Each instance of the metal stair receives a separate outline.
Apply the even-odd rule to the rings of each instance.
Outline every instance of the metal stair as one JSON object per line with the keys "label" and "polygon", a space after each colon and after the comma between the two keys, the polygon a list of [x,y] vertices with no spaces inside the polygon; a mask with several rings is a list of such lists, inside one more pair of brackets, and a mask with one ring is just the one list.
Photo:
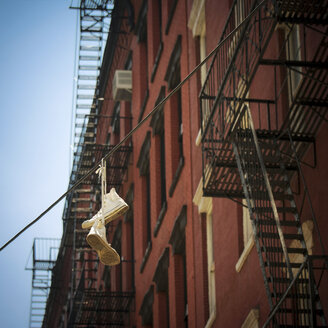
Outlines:
{"label": "metal stair", "polygon": [[29,263],[25,269],[32,271],[32,286],[30,307],[29,328],[37,328],[41,327],[44,319],[49,291],[51,286],[52,270],[55,264],[58,252],[60,241],[60,239],[50,238],[34,238],[31,254],[31,263]]}
{"label": "metal stair", "polygon": [[[319,326],[327,326],[323,313],[318,293],[315,293],[315,309],[312,304],[313,298],[310,293],[310,288],[317,290],[316,286],[307,278],[310,273],[307,269],[300,280],[296,279],[294,283],[292,292],[285,295],[295,276],[309,256],[303,234],[298,212],[289,182],[288,173],[280,157],[277,145],[275,150],[276,156],[270,155],[270,159],[276,159],[273,163],[279,164],[279,169],[273,169],[268,165],[264,165],[268,160],[266,153],[261,150],[251,117],[250,111],[246,110],[245,115],[249,121],[250,129],[241,129],[236,132],[233,146],[247,203],[251,216],[255,239],[268,297],[272,309],[284,298],[290,298],[289,306],[279,309],[275,318],[277,324],[286,322],[295,325],[304,324],[304,327],[308,327],[310,316],[315,316]],[[293,241],[298,241],[296,248],[291,246]],[[278,201],[275,196],[276,192],[280,196]],[[296,307],[300,303],[301,311]],[[270,148],[274,150],[271,143]],[[287,196],[282,198],[281,194]]]}
{"label": "metal stair", "polygon": [[95,113],[98,104],[97,93],[97,89],[104,45],[105,45],[108,27],[109,14],[112,6],[111,1],[105,0],[90,1],[80,0],[74,8],[79,9],[80,17],[80,29],[75,78],[76,79],[75,88],[74,121],[73,144],[73,149],[75,152],[82,136],[89,138],[89,142],[95,142],[96,133],[96,129],[90,125],[96,124],[95,119],[89,118],[87,130],[84,130],[85,126],[85,118],[91,113]]}
{"label": "metal stair", "polygon": [[[205,196],[236,198],[245,197],[252,221],[256,244],[270,307],[272,311],[266,324],[273,327],[304,326],[326,326],[319,298],[319,283],[314,279],[313,256],[308,254],[302,230],[299,213],[296,206],[290,182],[302,174],[300,162],[312,145],[315,167],[315,138],[323,122],[327,121],[328,89],[328,75],[327,62],[328,58],[327,1],[275,0],[264,1],[248,0],[234,0],[220,40],[225,41],[214,56],[200,94],[202,121],[203,187]],[[266,74],[272,80],[273,90],[269,98],[254,97],[252,84],[259,71]],[[303,33],[299,46],[294,49],[294,57],[287,58],[289,41],[300,24]],[[271,45],[269,56],[266,51],[280,23],[285,25],[286,32],[279,48],[274,52],[276,44]],[[312,45],[310,35],[317,32],[316,45]],[[328,269],[326,258],[321,266],[323,271]],[[307,47],[315,50],[310,56]],[[284,67],[286,77],[278,68]],[[283,96],[289,93],[286,100]]]}

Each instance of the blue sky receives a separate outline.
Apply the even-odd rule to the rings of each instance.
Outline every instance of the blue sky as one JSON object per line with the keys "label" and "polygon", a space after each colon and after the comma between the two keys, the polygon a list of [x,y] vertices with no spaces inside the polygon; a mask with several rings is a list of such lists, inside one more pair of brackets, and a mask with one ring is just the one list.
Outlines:
{"label": "blue sky", "polygon": [[[1,116],[0,139],[0,195],[1,217],[0,242],[1,246],[26,225],[34,219],[65,192],[68,186],[72,94],[76,25],[76,12],[69,9],[70,0],[20,0],[10,1],[0,0],[0,24],[1,28],[0,39],[1,48],[0,55],[0,105]],[[0,253],[0,308],[1,328],[28,327],[31,289],[31,272],[24,269],[35,237],[61,237],[63,201]]]}

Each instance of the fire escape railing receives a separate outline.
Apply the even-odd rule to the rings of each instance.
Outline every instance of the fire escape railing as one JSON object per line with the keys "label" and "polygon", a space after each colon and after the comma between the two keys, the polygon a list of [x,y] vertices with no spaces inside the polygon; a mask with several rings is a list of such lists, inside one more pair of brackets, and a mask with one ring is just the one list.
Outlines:
{"label": "fire escape railing", "polygon": [[[263,1],[245,1],[235,0],[220,40],[225,40],[213,59],[199,97],[200,101],[202,120],[203,187],[205,196],[246,198],[254,233],[256,247],[259,257],[270,308],[278,314],[274,316],[274,325],[293,324],[300,322],[307,325],[311,316],[316,318],[316,325],[326,325],[320,301],[318,285],[308,277],[315,273],[306,269],[306,277],[301,277],[302,265],[309,257],[302,229],[302,209],[308,193],[305,182],[299,183],[304,189],[298,191],[303,195],[301,210],[297,208],[291,181],[294,187],[297,175],[303,177],[301,166],[303,157],[312,144],[314,151],[314,166],[315,164],[315,138],[322,123],[326,121],[328,98],[327,86],[328,78],[327,22],[327,1],[292,1]],[[284,23],[287,31],[284,35],[284,41],[273,53],[274,58],[265,58],[266,52],[278,23]],[[272,91],[267,100],[252,84],[258,71],[265,71],[267,79],[271,79]],[[299,48],[292,50],[294,58],[286,58],[286,54],[290,56],[290,41],[297,30],[294,24],[302,24],[302,35]],[[314,53],[307,54],[307,45],[311,43],[306,33],[307,30],[315,31],[318,35]],[[299,320],[300,313],[294,305],[300,300],[305,304],[314,294],[315,301],[312,305],[302,309],[305,319]],[[288,307],[278,308],[291,288],[297,291],[289,295]],[[317,226],[315,215],[312,210],[312,222]],[[285,74],[276,68],[284,66]],[[320,241],[320,231],[316,229],[317,235]],[[299,289],[308,292],[300,293]],[[257,97],[252,96],[254,90]]]}
{"label": "fire escape railing", "polygon": [[134,311],[134,292],[115,292],[94,290],[85,288],[85,277],[87,272],[83,271],[81,275],[81,279],[73,298],[70,309],[71,315],[68,322],[68,327],[88,327],[94,325],[98,327],[108,327],[127,326],[129,319],[129,312]]}
{"label": "fire escape railing", "polygon": [[32,284],[30,310],[29,327],[34,328],[41,327],[42,325],[43,319],[46,313],[46,304],[51,285],[52,271],[56,262],[60,241],[60,239],[52,238],[35,238],[33,243],[32,252],[32,263],[24,269],[32,271]]}
{"label": "fire escape railing", "polygon": [[89,1],[85,0],[79,0],[77,4],[70,8],[79,9],[80,17],[80,29],[79,42],[77,52],[76,75],[75,93],[74,111],[74,129],[72,138],[73,142],[73,150],[76,151],[77,145],[81,143],[80,137],[85,133],[82,128],[85,117],[91,113],[97,113],[98,107],[98,96],[97,89],[99,86],[99,77],[104,47],[108,30],[108,25],[111,11],[113,6],[112,1],[106,0]]}
{"label": "fire escape railing", "polygon": [[[226,137],[235,124],[239,117],[238,115],[241,109],[240,101],[235,107],[229,106],[229,99],[244,98],[248,90],[249,86],[250,77],[256,68],[260,56],[275,25],[275,21],[272,17],[272,14],[267,6],[263,5],[259,7],[255,6],[261,1],[253,0],[247,0],[245,1],[235,0],[230,11],[228,19],[223,31],[220,41],[226,40],[214,56],[210,65],[206,79],[200,93],[200,98],[202,121],[202,135],[204,140],[208,130],[214,121],[220,129],[218,136],[221,140]],[[250,14],[253,16],[244,23],[242,21]],[[249,35],[249,26],[253,26]],[[241,25],[237,31],[234,30]]]}
{"label": "fire escape railing", "polygon": [[[66,245],[73,248],[72,287],[74,291],[78,285],[84,272],[84,281],[90,288],[93,288],[95,280],[92,274],[96,272],[99,264],[98,259],[93,253],[86,241],[86,231],[81,228],[82,221],[89,219],[99,210],[100,202],[100,182],[97,174],[93,171],[82,183],[66,200],[64,215],[64,221],[67,225],[66,232],[67,236],[66,241]],[[95,143],[95,129],[99,119],[107,120],[112,117],[102,117],[98,115],[85,115],[84,122],[81,127],[82,133],[75,154],[71,178],[71,184],[84,177],[114,146]],[[118,192],[124,180],[129,163],[130,154],[132,150],[132,145],[126,145],[119,148],[115,154],[106,161],[107,175],[107,184],[108,188],[115,187]]]}
{"label": "fire escape railing", "polygon": [[[218,183],[211,180],[212,170],[219,171],[215,164],[216,160],[222,156],[221,149],[226,150],[228,158],[232,148],[225,144],[229,140],[229,136],[236,125],[241,116],[243,102],[247,96],[251,79],[259,63],[259,59],[275,26],[275,20],[266,5],[256,7],[259,1],[250,0],[246,1],[235,0],[223,32],[221,40],[228,38],[217,52],[210,65],[206,80],[200,93],[200,101],[202,120],[202,139],[204,152],[203,161],[204,172],[203,179],[209,190],[208,196],[212,194],[210,185]],[[240,191],[237,187],[238,183],[233,172],[223,172],[223,174],[230,175],[233,182],[231,188],[233,196],[239,195]],[[266,99],[259,103],[261,110],[268,105],[271,112],[276,108],[271,103],[273,99]],[[230,33],[251,13],[251,18],[234,33]],[[275,117],[275,113],[271,113],[269,117]],[[207,148],[212,153],[206,155]]]}
{"label": "fire escape railing", "polygon": [[[100,182],[96,173],[96,164],[113,149],[113,145],[102,144],[98,143],[97,132],[99,123],[107,129],[110,124],[107,120],[112,117],[99,115],[104,99],[104,87],[107,83],[106,66],[101,72],[101,65],[109,65],[108,62],[102,64],[103,51],[109,30],[114,3],[114,0],[72,0],[71,9],[79,9],[80,19],[80,31],[77,55],[75,101],[73,107],[73,120],[74,130],[72,134],[73,163],[69,183],[70,190],[77,182],[81,183],[71,192],[66,197],[63,214],[63,235],[59,253],[60,257],[56,264],[51,291],[47,304],[48,318],[43,322],[43,326],[48,326],[50,321],[55,318],[59,320],[59,325],[69,321],[76,327],[80,317],[84,315],[85,304],[91,304],[96,298],[98,303],[108,299],[108,294],[97,292],[97,273],[99,266],[99,260],[96,254],[89,246],[86,241],[87,231],[82,229],[81,225],[83,221],[91,218],[100,209]],[[108,192],[111,187],[115,187],[118,192],[124,181],[132,148],[132,143],[127,143],[121,147],[106,161],[107,167],[107,182]],[[55,317],[57,308],[53,310],[53,306],[59,299],[62,312],[60,318]],[[125,19],[117,12],[124,10],[124,6],[118,5],[120,9],[115,12],[115,20]],[[124,293],[117,293],[115,300],[119,299],[119,294],[123,297]],[[133,119],[130,117],[116,117],[120,119]],[[101,317],[94,312],[92,316]],[[111,46],[115,47],[115,41]],[[81,301],[81,297],[87,301]],[[102,324],[97,322],[97,326]]]}
{"label": "fire escape railing", "polygon": [[[280,300],[271,312],[263,327],[277,327],[278,322],[285,325],[302,326],[316,327],[320,325],[320,319],[319,315],[323,315],[323,308],[317,308],[317,295],[320,294],[320,289],[326,288],[328,281],[328,256],[308,256],[302,264],[291,283]],[[290,320],[290,315],[291,310],[294,311],[293,321]],[[304,299],[304,295],[309,295],[309,297]],[[315,286],[318,288],[319,292],[313,287]],[[309,284],[305,283],[309,280]]]}

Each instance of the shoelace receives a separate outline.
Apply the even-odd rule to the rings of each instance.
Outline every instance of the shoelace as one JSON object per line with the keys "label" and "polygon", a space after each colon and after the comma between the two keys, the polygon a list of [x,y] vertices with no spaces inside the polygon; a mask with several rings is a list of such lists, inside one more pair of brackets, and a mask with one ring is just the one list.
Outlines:
{"label": "shoelace", "polygon": [[[106,161],[103,159],[102,159],[98,169],[94,172],[100,176],[97,178],[101,179],[101,195],[102,207],[101,207],[103,210],[104,203],[104,197],[106,193]],[[101,213],[101,221],[104,226],[105,226],[105,220],[103,215],[103,211]]]}

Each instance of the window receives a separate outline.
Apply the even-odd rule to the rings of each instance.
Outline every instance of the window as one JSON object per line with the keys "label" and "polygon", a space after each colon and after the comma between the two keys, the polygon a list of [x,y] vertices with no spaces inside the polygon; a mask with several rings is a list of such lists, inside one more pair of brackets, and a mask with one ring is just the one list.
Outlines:
{"label": "window", "polygon": [[153,325],[153,312],[154,292],[154,288],[152,284],[147,292],[144,297],[139,311],[139,315],[141,315],[142,319],[142,325],[144,326],[148,326],[152,327]]}
{"label": "window", "polygon": [[[237,28],[244,20],[246,16],[245,0],[237,0],[234,4],[233,10],[234,16],[234,28]],[[243,30],[244,29],[240,28],[234,33],[231,39],[228,51],[228,57],[231,59],[235,52],[241,36],[242,36]]]}
{"label": "window", "polygon": [[208,285],[206,289],[208,292],[208,305],[209,315],[206,326],[211,326],[216,317],[216,303],[215,280],[215,264],[214,259],[213,236],[212,211],[213,207],[211,197],[203,197],[203,180],[201,179],[199,183],[195,194],[193,199],[193,203],[198,206],[198,211],[201,215],[201,219],[205,220],[206,232],[204,228],[204,220],[202,223],[203,230],[203,234],[206,235],[206,243],[207,263],[207,267]]}
{"label": "window", "polygon": [[[131,102],[126,101],[121,103],[121,107],[120,114],[122,121],[122,130],[121,134],[122,136],[126,136],[132,129],[132,113],[131,108],[132,110]],[[132,53],[131,51],[126,62],[125,66],[125,70],[132,70]],[[126,143],[126,145],[132,145],[132,139],[130,138]]]}
{"label": "window", "polygon": [[147,208],[146,215],[147,236],[147,244],[148,246],[151,242],[151,211],[150,206],[151,202],[150,191],[150,178],[149,165],[148,163],[148,168],[146,174],[145,173],[146,184],[145,182],[146,190],[146,194],[145,192],[146,198],[145,196],[147,206],[145,207]]}
{"label": "window", "polygon": [[[168,277],[169,255],[169,248],[166,248],[163,253],[158,262],[153,279],[156,285],[157,309],[155,310],[159,312],[158,316],[158,320],[160,320],[162,326],[170,327],[169,310],[169,300]],[[154,323],[155,325],[159,325],[159,323]]]}
{"label": "window", "polygon": [[171,24],[175,11],[178,0],[168,0],[166,1],[165,2],[165,9],[167,17],[167,21],[165,29],[165,33],[166,35],[170,32],[169,31]]}
{"label": "window", "polygon": [[111,267],[107,266],[104,266],[104,270],[102,279],[104,283],[104,290],[110,292],[111,290]]}
{"label": "window", "polygon": [[[299,61],[301,60],[301,49],[300,42],[299,25],[293,25],[291,26],[286,26],[285,33],[287,41],[286,50],[286,55],[288,60]],[[293,98],[296,92],[302,77],[301,73],[297,72],[301,69],[298,67],[291,67],[289,71],[289,79],[288,83],[289,87],[289,99],[291,103]]]}
{"label": "window", "polygon": [[[293,110],[291,106],[292,103],[302,79],[302,68],[299,66],[291,66],[287,64],[278,68],[282,77],[281,86],[279,91],[281,95],[282,102],[283,118],[287,119],[289,115],[291,118],[294,114],[289,114],[288,115],[289,110]],[[280,24],[278,30],[280,53],[279,58],[287,63],[290,61],[301,61],[301,43],[299,25]],[[303,126],[306,121],[302,119],[302,116],[306,115],[306,113],[298,112],[299,117],[296,125],[293,129],[296,131]]]}
{"label": "window", "polygon": [[208,251],[207,244],[208,240],[207,231],[207,214],[205,213],[201,213],[201,243],[202,257],[198,260],[199,265],[203,266],[202,267],[203,283],[203,297],[204,322],[208,321],[209,315],[209,284],[208,277],[209,279],[208,270]]}
{"label": "window", "polygon": [[[175,172],[173,177],[171,186],[168,194],[172,197],[174,191],[183,167],[184,166],[183,145],[183,135],[182,112],[182,99],[181,88],[169,99],[170,113],[170,119],[171,125],[168,131],[172,137],[171,138],[171,158],[172,172]],[[176,43],[171,56],[165,78],[168,84],[168,89],[171,90],[175,88],[181,81],[180,65],[181,45],[181,36],[178,36]]]}
{"label": "window", "polygon": [[[122,229],[122,221],[119,221],[116,227],[114,234],[112,243],[112,247],[116,250],[119,255],[121,255],[122,249],[121,245]],[[115,290],[118,291],[122,291],[122,285],[123,287],[122,280],[122,262],[119,262],[121,263],[113,268],[115,271]]]}
{"label": "window", "polygon": [[113,132],[114,138],[114,144],[115,144],[119,143],[120,139],[120,128],[121,130],[120,123],[120,102],[117,102],[115,105],[113,112],[112,120],[111,123],[111,127]]}
{"label": "window", "polygon": [[152,46],[150,46],[152,65],[153,63],[153,68],[151,76],[151,82],[153,82],[158,66],[161,55],[163,50],[162,35],[162,0],[156,0],[148,2],[150,7],[152,25],[151,38]]}
{"label": "window", "polygon": [[[164,116],[163,107],[154,114],[150,123],[153,131],[156,156],[155,168],[156,176],[156,189],[154,192],[156,199],[155,203],[157,208],[158,217],[156,225],[154,231],[154,235],[156,236],[165,214],[167,206],[166,189],[166,182],[165,151],[165,137]],[[158,105],[165,96],[165,87],[162,87],[159,95],[156,101],[155,105]]]}
{"label": "window", "polygon": [[[197,46],[198,50],[199,61],[202,62],[206,57],[206,35],[205,4],[205,0],[198,1],[193,1],[193,5],[191,10],[189,19],[188,24],[189,29],[191,29],[194,38],[198,38]],[[202,86],[205,82],[206,76],[206,64],[203,64],[200,70],[200,82]],[[195,142],[197,146],[200,145],[201,139],[201,114],[199,111],[198,125],[199,131]]]}
{"label": "window", "polygon": [[108,133],[106,139],[106,145],[111,145],[111,133]]}
{"label": "window", "polygon": [[[193,1],[193,5],[191,10],[189,19],[188,23],[188,27],[192,30],[193,36],[194,38],[199,37],[199,50],[198,48],[199,53],[200,61],[204,60],[206,56],[206,31],[205,8],[205,0],[198,1]],[[203,86],[206,76],[206,65],[201,66],[201,83]]]}
{"label": "window", "polygon": [[126,195],[125,199],[129,207],[129,208],[124,217],[124,222],[126,225],[126,232],[127,238],[125,238],[125,248],[127,252],[124,260],[122,256],[122,261],[126,260],[126,268],[125,274],[127,285],[127,290],[135,290],[135,275],[134,266],[135,268],[134,262],[135,258],[134,253],[134,212],[133,208],[134,192],[134,185],[132,184],[129,189]]}
{"label": "window", "polygon": [[242,232],[240,235],[242,247],[240,247],[241,251],[241,252],[240,256],[236,265],[236,272],[240,272],[246,260],[254,245],[254,241],[252,224],[246,199],[243,199],[242,202],[243,206],[240,212],[242,224],[238,223],[239,224],[237,225],[242,227]]}
{"label": "window", "polygon": [[139,121],[141,121],[145,110],[148,97],[148,80],[149,82],[148,73],[148,45],[147,22],[147,15],[148,7],[147,2],[148,1],[144,0],[139,13],[136,26],[136,32],[139,45],[138,49],[134,52],[137,53],[138,59],[136,62],[139,64],[134,71],[137,79],[137,84],[139,87],[140,99],[144,99],[140,112],[139,117]]}
{"label": "window", "polygon": [[[174,319],[174,327],[188,327],[188,307],[187,286],[186,257],[185,228],[187,220],[187,209],[184,204],[174,224],[170,238],[169,242],[172,246],[172,250],[173,256],[172,263],[174,275],[173,280],[169,282],[174,285],[174,293],[173,297],[180,300],[183,298],[184,302],[184,311],[180,308],[174,309],[175,313],[171,314]],[[175,305],[179,306],[181,302],[175,301]]]}
{"label": "window", "polygon": [[150,137],[151,133],[148,131],[140,151],[139,158],[137,164],[141,178],[142,192],[142,219],[143,217],[142,237],[143,243],[142,248],[144,252],[144,258],[140,269],[141,273],[148,258],[151,248],[151,199],[150,178],[149,157],[150,141]]}

